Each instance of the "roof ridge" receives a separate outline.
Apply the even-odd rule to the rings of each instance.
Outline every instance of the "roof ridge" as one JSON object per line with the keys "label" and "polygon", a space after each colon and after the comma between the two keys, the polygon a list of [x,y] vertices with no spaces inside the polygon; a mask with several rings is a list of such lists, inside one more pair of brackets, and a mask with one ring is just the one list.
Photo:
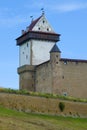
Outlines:
{"label": "roof ridge", "polygon": [[29,30],[28,31],[32,30],[35,25],[39,20],[42,16],[42,14],[40,17],[32,21],[30,25],[29,26]]}

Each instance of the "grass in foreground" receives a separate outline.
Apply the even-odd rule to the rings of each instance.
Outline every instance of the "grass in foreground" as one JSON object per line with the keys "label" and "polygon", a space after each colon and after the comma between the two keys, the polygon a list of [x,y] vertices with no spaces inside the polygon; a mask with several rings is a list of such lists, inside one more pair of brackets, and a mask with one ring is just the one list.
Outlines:
{"label": "grass in foreground", "polygon": [[87,130],[87,119],[77,118],[64,117],[56,116],[45,115],[35,114],[30,113],[28,114],[22,112],[18,112],[13,110],[5,109],[7,108],[0,107],[0,130]]}

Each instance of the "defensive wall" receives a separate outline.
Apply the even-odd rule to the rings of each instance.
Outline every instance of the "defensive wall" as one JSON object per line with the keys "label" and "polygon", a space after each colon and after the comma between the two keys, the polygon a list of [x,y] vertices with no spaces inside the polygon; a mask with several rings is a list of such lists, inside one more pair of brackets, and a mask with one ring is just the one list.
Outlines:
{"label": "defensive wall", "polygon": [[20,84],[21,88],[19,89],[26,89],[30,91],[35,91],[43,93],[51,93],[68,96],[71,96],[79,98],[87,98],[87,60],[82,60],[70,59],[66,59],[60,58],[60,57],[59,53],[52,53],[49,61],[43,63],[39,65],[34,66],[30,65],[26,65],[21,67],[18,69],[18,73],[20,74]]}
{"label": "defensive wall", "polygon": [[[66,116],[81,117],[86,117],[87,119],[87,103],[76,102],[72,101],[68,101],[57,99],[48,98],[33,96],[18,95],[16,94],[6,94],[0,93],[0,105],[4,106],[4,107],[20,111],[30,112],[39,113],[45,114],[60,115]],[[62,102],[65,104],[65,108],[63,112],[61,112],[59,108],[59,103]]]}
{"label": "defensive wall", "polygon": [[37,92],[50,93],[54,92],[52,90],[52,73],[51,66],[49,61],[46,62],[41,64],[37,66],[36,67],[35,83],[35,87]]}
{"label": "defensive wall", "polygon": [[35,87],[37,92],[53,93],[61,95],[77,97],[78,98],[87,98],[87,60],[81,60],[69,59],[57,58],[57,55],[54,55],[53,59],[50,59],[50,61],[48,61],[40,65],[36,66],[35,84],[36,85]]}

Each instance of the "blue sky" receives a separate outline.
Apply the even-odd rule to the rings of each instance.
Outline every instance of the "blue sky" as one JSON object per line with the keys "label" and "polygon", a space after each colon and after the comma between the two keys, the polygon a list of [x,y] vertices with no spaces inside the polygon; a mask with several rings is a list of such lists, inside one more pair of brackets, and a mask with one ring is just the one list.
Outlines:
{"label": "blue sky", "polygon": [[1,32],[0,39],[0,86],[5,87],[18,89],[19,87],[19,83],[18,79],[17,68],[19,64],[19,53],[18,46],[16,46],[16,41],[15,39],[21,35],[21,30],[26,28],[30,23],[31,21],[30,17],[32,14],[35,19],[41,15],[41,8],[44,8],[46,17],[53,28],[54,28],[55,32],[60,33],[61,35],[60,41],[58,45],[62,53],[62,57],[65,58],[83,59],[87,59],[87,0],[36,0],[38,1],[32,0],[20,0],[16,1],[8,0],[2,0],[4,1],[0,1],[0,34]]}

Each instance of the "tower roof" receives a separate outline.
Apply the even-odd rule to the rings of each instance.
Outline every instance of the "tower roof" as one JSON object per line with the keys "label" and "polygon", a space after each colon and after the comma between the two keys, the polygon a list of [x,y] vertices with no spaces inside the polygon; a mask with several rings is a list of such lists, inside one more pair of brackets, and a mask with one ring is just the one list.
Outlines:
{"label": "tower roof", "polygon": [[44,14],[41,15],[41,16],[34,20],[32,20],[31,24],[25,29],[27,30],[22,30],[22,35],[16,39],[17,41],[17,45],[20,45],[27,41],[31,39],[44,40],[55,41],[55,42],[59,41],[60,36],[61,35],[54,32],[54,31],[47,20],[46,19]]}
{"label": "tower roof", "polygon": [[40,19],[42,16],[42,14],[40,17],[32,21],[30,25],[29,26],[29,30],[27,31],[32,31],[33,28]]}
{"label": "tower roof", "polygon": [[21,33],[24,34],[29,31],[37,31],[51,33],[55,33],[52,27],[51,27],[44,14],[41,15],[41,16],[36,19],[31,21],[31,23],[24,32]]}
{"label": "tower roof", "polygon": [[57,52],[61,53],[61,52],[57,45],[55,44],[51,50],[50,53]]}

